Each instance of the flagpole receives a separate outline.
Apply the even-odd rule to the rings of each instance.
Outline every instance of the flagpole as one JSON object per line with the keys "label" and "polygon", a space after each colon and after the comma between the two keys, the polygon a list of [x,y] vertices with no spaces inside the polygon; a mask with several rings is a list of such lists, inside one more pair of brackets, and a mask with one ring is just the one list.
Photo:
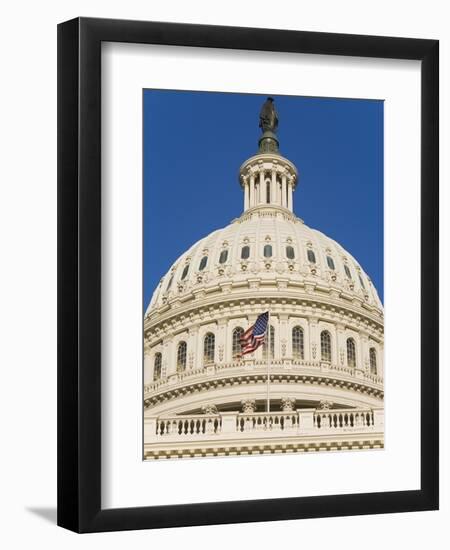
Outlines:
{"label": "flagpole", "polygon": [[267,412],[270,412],[270,332],[271,334],[270,325],[270,310],[268,313],[267,329],[266,327],[267,333]]}

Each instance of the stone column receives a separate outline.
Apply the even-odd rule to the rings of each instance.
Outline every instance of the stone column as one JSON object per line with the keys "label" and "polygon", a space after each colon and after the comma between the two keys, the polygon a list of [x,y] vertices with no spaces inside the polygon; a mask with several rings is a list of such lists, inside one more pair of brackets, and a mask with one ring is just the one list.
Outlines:
{"label": "stone column", "polygon": [[244,178],[244,210],[247,210],[249,207],[249,183],[248,178],[246,175]]}
{"label": "stone column", "polygon": [[176,360],[174,356],[174,346],[173,339],[167,339],[164,344],[163,361],[163,370],[165,366],[166,376],[168,377],[176,373]]}
{"label": "stone column", "polygon": [[288,319],[288,314],[279,314],[279,336],[278,340],[280,344],[280,353],[279,357],[284,358],[292,358],[292,346],[287,323]]}
{"label": "stone column", "polygon": [[199,368],[198,361],[197,343],[198,335],[198,326],[194,326],[189,328],[187,346],[187,370],[195,369]]}
{"label": "stone column", "polygon": [[291,178],[289,179],[288,188],[288,204],[287,206],[289,210],[293,211],[293,179]]}
{"label": "stone column", "polygon": [[286,174],[283,174],[282,177],[282,183],[281,196],[282,194],[281,202],[281,206],[287,208],[287,178]]}
{"label": "stone column", "polygon": [[370,371],[369,354],[369,340],[368,333],[364,332],[365,331],[360,331],[359,336],[359,342],[357,342],[357,347],[356,360],[357,368],[361,369],[361,370],[369,372]]}
{"label": "stone column", "polygon": [[318,333],[318,319],[314,317],[310,317],[308,321],[309,328],[310,354],[310,360],[315,361],[321,361],[320,339],[320,335]]}
{"label": "stone column", "polygon": [[264,179],[264,171],[262,168],[259,173],[259,197],[258,202],[259,204],[264,203],[266,203],[266,187]]}
{"label": "stone column", "polygon": [[271,204],[278,204],[278,198],[276,182],[276,175],[277,173],[275,167],[272,169],[271,176]]}
{"label": "stone column", "polygon": [[227,330],[228,319],[222,317],[218,322],[216,334],[215,360],[216,364],[224,362],[226,356]]}
{"label": "stone column", "polygon": [[337,354],[336,358],[335,363],[342,366],[346,363],[346,341],[344,332],[346,327],[342,324],[336,324],[337,340]]}
{"label": "stone column", "polygon": [[144,349],[144,384],[150,384],[153,380],[153,363],[149,347],[146,346]]}
{"label": "stone column", "polygon": [[250,191],[249,204],[250,208],[255,206],[256,205],[255,196],[255,178],[253,174],[250,177]]}

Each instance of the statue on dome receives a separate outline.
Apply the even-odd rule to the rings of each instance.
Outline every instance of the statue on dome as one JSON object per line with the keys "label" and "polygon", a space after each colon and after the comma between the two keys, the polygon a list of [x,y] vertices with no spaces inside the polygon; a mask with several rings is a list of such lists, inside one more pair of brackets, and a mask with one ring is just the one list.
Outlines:
{"label": "statue on dome", "polygon": [[260,116],[260,121],[259,126],[263,132],[276,132],[278,125],[278,115],[274,104],[274,100],[272,97],[268,97],[261,109]]}

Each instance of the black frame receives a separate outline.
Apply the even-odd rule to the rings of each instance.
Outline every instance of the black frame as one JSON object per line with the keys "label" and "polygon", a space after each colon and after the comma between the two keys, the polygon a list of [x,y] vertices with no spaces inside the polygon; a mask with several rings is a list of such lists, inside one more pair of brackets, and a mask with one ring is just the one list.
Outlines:
{"label": "black frame", "polygon": [[[438,509],[439,476],[438,415],[438,121],[438,86],[439,42],[431,40],[167,23],[78,18],[58,25],[58,525],[79,532],[89,532],[276,520],[428,510]],[[101,45],[103,41],[336,55],[421,60],[421,408],[421,490],[406,491],[146,507],[101,510],[101,261],[101,131]]]}

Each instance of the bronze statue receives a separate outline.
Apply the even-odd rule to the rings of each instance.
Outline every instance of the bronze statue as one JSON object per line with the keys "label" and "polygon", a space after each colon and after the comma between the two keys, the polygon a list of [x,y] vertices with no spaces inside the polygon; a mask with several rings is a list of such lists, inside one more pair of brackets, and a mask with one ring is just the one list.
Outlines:
{"label": "bronze statue", "polygon": [[261,109],[260,116],[260,121],[259,126],[262,130],[264,132],[268,131],[272,132],[276,132],[278,125],[278,116],[274,105],[274,101],[272,97],[268,97]]}

